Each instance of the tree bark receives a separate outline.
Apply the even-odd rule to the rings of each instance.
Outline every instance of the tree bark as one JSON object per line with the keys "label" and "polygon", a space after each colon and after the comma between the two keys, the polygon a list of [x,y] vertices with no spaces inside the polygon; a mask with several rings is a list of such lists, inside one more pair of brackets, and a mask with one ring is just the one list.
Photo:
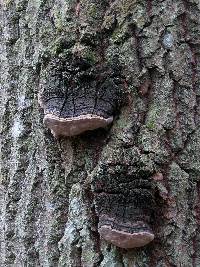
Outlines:
{"label": "tree bark", "polygon": [[[200,2],[196,0],[159,1],[147,0],[65,0],[0,0],[1,41],[0,45],[1,57],[0,73],[1,77],[0,100],[0,220],[0,266],[16,266],[119,267],[173,267],[200,267],[200,85]],[[102,102],[94,107],[103,116],[115,116],[112,125],[70,137],[54,137],[49,129],[43,124],[44,112],[53,112],[51,107],[41,106],[37,99],[47,86],[52,96],[57,92],[61,82],[65,82],[63,64],[67,64],[72,74],[68,80],[73,86],[76,81],[81,85],[79,73],[85,77],[87,64],[96,71],[91,82],[110,80],[120,89],[120,102],[116,95],[116,90],[109,90],[113,86],[102,87],[110,104],[110,108]],[[132,223],[134,219],[146,210],[151,211],[149,222],[155,237],[151,243],[141,248],[125,249],[114,246],[100,237],[99,230],[102,210],[111,216]],[[77,104],[72,101],[68,105],[63,116],[70,116],[70,107]],[[75,55],[77,64],[70,68]],[[92,91],[88,90],[84,97],[88,97]],[[79,99],[73,91],[75,101]],[[78,72],[72,72],[78,68]]]}

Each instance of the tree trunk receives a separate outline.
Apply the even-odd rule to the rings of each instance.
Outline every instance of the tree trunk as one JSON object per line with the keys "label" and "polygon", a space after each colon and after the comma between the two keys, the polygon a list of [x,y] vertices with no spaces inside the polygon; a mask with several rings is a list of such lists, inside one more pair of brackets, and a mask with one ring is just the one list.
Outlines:
{"label": "tree trunk", "polygon": [[[190,267],[200,266],[200,74],[200,0],[155,1],[151,0],[36,0],[1,0],[0,5],[1,38],[0,49],[1,53],[0,130],[1,151],[0,156],[0,204],[1,208],[0,239],[0,266],[10,266],[125,267],[167,267],[171,266]],[[82,101],[78,110],[76,102],[78,98],[74,84],[88,86],[82,99],[95,98],[95,112],[103,117],[114,116],[112,125],[68,137],[61,136],[53,130],[55,138],[43,122],[44,113],[54,113],[57,108],[64,118],[84,114]],[[121,221],[122,229],[129,222],[132,228],[137,216],[147,219],[155,238],[148,245],[131,249],[121,248],[106,241],[99,235],[103,216],[114,217],[115,222]],[[51,99],[58,99],[59,89],[64,90],[64,95],[72,92],[72,101],[61,105],[46,101],[45,90],[51,95]],[[98,98],[99,92],[106,95],[102,103]],[[73,107],[73,115],[68,115]]]}

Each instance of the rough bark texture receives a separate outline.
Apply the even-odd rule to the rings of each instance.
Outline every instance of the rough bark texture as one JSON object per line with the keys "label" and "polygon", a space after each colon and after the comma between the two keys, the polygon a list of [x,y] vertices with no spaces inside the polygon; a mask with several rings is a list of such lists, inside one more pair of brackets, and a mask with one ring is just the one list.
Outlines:
{"label": "rough bark texture", "polygon": [[[129,267],[135,266],[162,267],[200,267],[200,83],[200,0],[166,0],[162,1],[138,0],[99,1],[95,0],[0,0],[1,56],[0,73],[1,77],[0,100],[0,166],[1,170],[0,177],[1,184],[0,197],[0,265],[6,266]],[[90,131],[76,137],[55,139],[43,123],[44,112],[71,117],[83,114],[85,110],[99,114],[105,118],[114,114],[114,121],[111,127]],[[105,216],[115,220],[116,227],[130,226],[128,231],[133,231],[133,224],[136,219],[141,218],[150,224],[155,235],[155,240],[144,248],[128,250],[118,248],[100,239],[97,226],[106,223]],[[38,94],[42,95],[46,109],[41,108],[38,102]]]}

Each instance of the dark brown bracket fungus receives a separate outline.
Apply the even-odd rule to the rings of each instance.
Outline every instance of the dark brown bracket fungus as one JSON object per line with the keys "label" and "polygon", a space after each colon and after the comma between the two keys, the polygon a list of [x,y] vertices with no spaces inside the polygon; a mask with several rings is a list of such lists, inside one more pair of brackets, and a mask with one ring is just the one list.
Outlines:
{"label": "dark brown bracket fungus", "polygon": [[[112,218],[107,215],[99,215],[99,233],[102,238],[110,243],[119,247],[127,249],[141,247],[146,245],[154,239],[154,235],[148,223],[149,218],[144,218],[142,210],[139,218],[133,214],[132,218],[123,218],[125,217],[119,218],[120,214],[116,213],[114,218]],[[137,211],[137,207],[132,207],[133,213],[136,208]],[[123,208],[126,209],[126,207]]]}
{"label": "dark brown bracket fungus", "polygon": [[[119,165],[104,159],[103,164],[100,164],[98,168],[93,175],[93,189],[95,193],[96,207],[99,217],[98,231],[99,231],[101,238],[119,247],[127,249],[145,246],[154,239],[154,234],[151,228],[152,219],[155,205],[154,202],[153,190],[151,185],[150,172],[148,171],[141,171],[142,166],[132,158],[129,160],[127,155],[124,166],[123,164],[123,156],[120,156],[120,160]],[[130,171],[131,167],[133,169],[132,174]]]}
{"label": "dark brown bracket fungus", "polygon": [[64,136],[73,136],[78,135],[86,131],[104,127],[113,122],[113,116],[119,108],[121,102],[123,82],[110,71],[106,68],[102,70],[103,74],[91,67],[87,62],[83,62],[79,59],[73,61],[73,64],[61,59],[53,59],[42,69],[40,83],[39,104],[44,110],[44,125],[49,128],[55,137]]}

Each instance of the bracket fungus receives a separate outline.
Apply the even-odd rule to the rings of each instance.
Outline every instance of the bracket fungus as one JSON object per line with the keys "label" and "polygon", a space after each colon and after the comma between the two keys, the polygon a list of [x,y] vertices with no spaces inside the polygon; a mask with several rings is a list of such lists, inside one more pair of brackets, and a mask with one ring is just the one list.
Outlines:
{"label": "bracket fungus", "polygon": [[[115,223],[110,223],[112,224],[108,225],[105,224],[99,227],[99,232],[101,237],[110,243],[111,243],[119,247],[127,249],[132,248],[141,247],[146,245],[151,242],[154,238],[154,235],[152,231],[149,226],[145,224],[142,222],[143,221],[132,224],[131,228],[131,232],[127,231],[126,225],[124,223],[120,226],[116,227]],[[129,228],[130,230],[130,225]]]}
{"label": "bracket fungus", "polygon": [[[103,239],[110,243],[119,247],[127,249],[145,246],[149,243],[154,239],[154,235],[150,226],[149,227],[148,219],[150,218],[145,219],[144,217],[137,220],[136,216],[133,215],[133,217],[128,219],[124,217],[120,218],[120,214],[115,213],[115,218],[111,218],[111,216],[105,215],[100,215],[99,220],[99,225],[98,230],[101,237]],[[133,210],[138,208],[136,207],[132,207]],[[143,211],[140,211],[142,216]],[[126,209],[125,205],[123,209]]]}
{"label": "bracket fungus", "polygon": [[112,160],[106,157],[98,166],[93,174],[93,180],[92,184],[95,195],[95,203],[97,212],[99,217],[98,230],[101,238],[112,244],[125,249],[140,247],[144,246],[151,242],[154,238],[154,234],[151,228],[152,220],[155,208],[154,193],[151,183],[151,171],[145,170],[138,158],[140,156],[135,154],[135,159],[131,150],[123,152],[125,156],[125,160],[123,162],[123,154],[119,154],[119,163],[116,158]]}
{"label": "bracket fungus", "polygon": [[51,114],[47,114],[44,118],[44,125],[51,129],[52,134],[56,137],[59,136],[73,136],[78,135],[86,131],[104,127],[111,123],[113,121],[113,117],[106,118],[99,116],[91,114],[81,115],[76,117],[66,118],[61,118],[57,116]]}
{"label": "bracket fungus", "polygon": [[84,63],[79,60],[78,63],[70,63],[65,60],[58,60],[54,59],[46,66],[42,69],[41,73],[39,99],[39,104],[44,110],[44,125],[51,129],[51,131],[55,137],[64,136],[73,136],[78,135],[86,131],[104,127],[112,123],[113,117],[120,106],[123,83],[120,79],[113,74],[108,76],[109,70],[102,70],[102,73],[96,70],[84,62]]}

